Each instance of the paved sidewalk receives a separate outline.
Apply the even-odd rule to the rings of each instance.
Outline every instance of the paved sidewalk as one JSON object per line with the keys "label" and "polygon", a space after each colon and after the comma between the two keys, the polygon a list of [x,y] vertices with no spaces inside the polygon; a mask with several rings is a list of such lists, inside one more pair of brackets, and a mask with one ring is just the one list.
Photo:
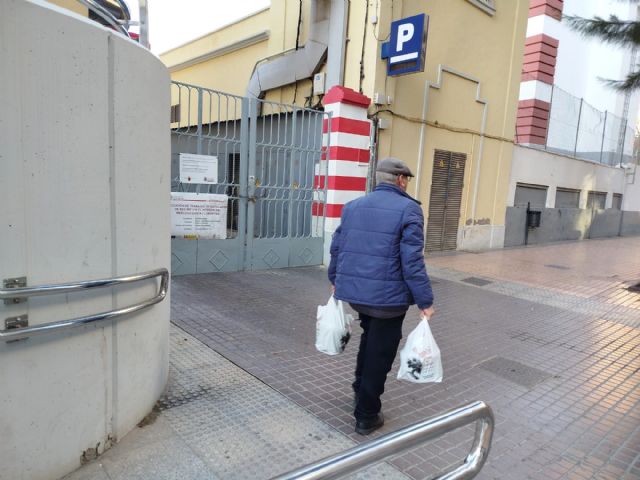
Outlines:
{"label": "paved sidewalk", "polygon": [[[623,238],[502,250],[477,254],[459,254],[430,257],[426,260],[434,283],[438,313],[431,326],[443,352],[445,376],[442,384],[415,385],[396,380],[397,360],[389,377],[383,403],[387,423],[373,438],[471,401],[483,400],[490,404],[496,416],[496,429],[490,458],[478,479],[640,479],[640,294],[627,292],[626,287],[640,276],[640,238]],[[181,365],[174,345],[169,393],[158,404],[163,409],[157,421],[170,426],[178,441],[187,443],[206,468],[218,464],[215,478],[269,478],[274,471],[283,471],[323,457],[330,450],[339,451],[365,439],[353,433],[350,385],[360,327],[344,354],[333,358],[314,351],[316,305],[326,302],[329,294],[324,267],[294,269],[175,277],[172,284],[172,321],[190,335],[200,352],[209,352],[246,379],[246,384],[268,389],[283,406],[305,420],[304,426],[290,431],[295,444],[305,446],[305,456],[287,456],[290,414],[279,417],[275,424],[287,425],[286,434],[276,435],[261,423],[250,438],[241,436],[253,414],[261,414],[268,428],[268,415],[253,403],[238,402],[238,414],[206,406],[225,398],[215,386],[225,379],[212,371],[205,375],[208,386],[197,391],[179,385],[202,366],[197,362]],[[375,473],[382,478],[428,479],[464,459],[474,432],[470,426],[394,458]],[[122,454],[112,453],[129,442],[128,437],[102,457],[117,464]],[[417,324],[417,311],[413,309],[405,320],[404,337]],[[254,447],[257,434],[267,452],[262,456],[244,449]],[[240,454],[227,459],[220,445],[228,445]],[[128,478],[198,478],[148,475]],[[192,395],[175,397],[176,388]],[[104,477],[79,475],[72,480]],[[193,417],[177,413],[189,408]],[[88,472],[94,463],[75,473]],[[251,472],[243,477],[241,468]]]}
{"label": "paved sidewalk", "polygon": [[[67,476],[63,480],[227,480],[268,479],[318,459],[354,447],[354,442],[215,352],[176,326],[172,326],[170,334],[171,364],[168,388],[154,410],[137,428],[99,458]],[[355,480],[408,478],[392,466],[382,463],[348,477]]]}

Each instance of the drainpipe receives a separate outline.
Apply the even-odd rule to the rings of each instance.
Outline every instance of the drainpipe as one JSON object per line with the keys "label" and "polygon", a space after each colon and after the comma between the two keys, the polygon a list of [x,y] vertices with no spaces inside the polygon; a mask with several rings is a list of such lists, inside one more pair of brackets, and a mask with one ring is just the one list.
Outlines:
{"label": "drainpipe", "polygon": [[334,86],[342,86],[344,82],[344,66],[346,50],[346,37],[348,18],[348,0],[331,0],[328,46],[326,91],[328,91]]}
{"label": "drainpipe", "polygon": [[478,157],[474,181],[474,192],[472,202],[471,217],[475,222],[476,216],[476,209],[478,194],[478,190],[481,167],[482,162],[485,133],[487,116],[487,105],[485,104],[484,106],[482,119],[480,141],[479,144],[479,148]]}
{"label": "drainpipe", "polygon": [[420,133],[419,147],[417,161],[417,167],[414,198],[418,199],[420,182],[421,182],[422,168],[424,150],[425,136],[427,112],[428,94],[430,86],[428,79],[425,83],[423,96],[422,123]]}

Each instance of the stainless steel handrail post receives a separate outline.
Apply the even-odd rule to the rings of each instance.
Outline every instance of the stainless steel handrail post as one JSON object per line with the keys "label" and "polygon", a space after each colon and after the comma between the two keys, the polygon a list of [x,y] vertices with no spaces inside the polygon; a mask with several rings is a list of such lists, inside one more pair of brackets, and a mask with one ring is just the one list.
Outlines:
{"label": "stainless steel handrail post", "polygon": [[8,342],[60,331],[127,315],[149,307],[162,301],[166,296],[168,290],[169,274],[167,269],[163,268],[143,273],[104,279],[77,282],[65,284],[54,284],[29,287],[4,289],[0,290],[0,299],[22,298],[70,293],[133,283],[157,277],[161,278],[158,292],[153,298],[125,307],[114,310],[67,320],[52,322],[28,327],[0,330],[0,340]]}
{"label": "stainless steel handrail post", "polygon": [[470,423],[477,422],[474,439],[470,452],[459,467],[436,478],[436,480],[465,480],[473,478],[479,473],[489,454],[494,425],[494,418],[491,408],[484,402],[478,401],[455,409],[433,418],[422,421],[335,455],[328,457],[317,462],[274,478],[271,480],[324,480],[335,479],[382,460],[387,457],[404,451]]}

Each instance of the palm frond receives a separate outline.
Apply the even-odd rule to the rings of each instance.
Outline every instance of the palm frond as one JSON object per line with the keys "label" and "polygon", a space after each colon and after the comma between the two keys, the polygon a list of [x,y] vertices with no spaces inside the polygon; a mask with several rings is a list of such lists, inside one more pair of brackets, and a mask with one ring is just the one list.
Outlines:
{"label": "palm frond", "polygon": [[640,70],[636,70],[636,71],[629,73],[624,80],[618,80],[606,79],[600,78],[606,85],[622,93],[635,90],[640,89]]}
{"label": "palm frond", "polygon": [[608,43],[623,46],[631,46],[640,45],[640,21],[633,21],[621,20],[614,15],[611,15],[608,20],[601,17],[596,17],[589,19],[577,16],[564,16],[563,19],[571,28],[581,33],[586,37],[593,37],[598,38]]}

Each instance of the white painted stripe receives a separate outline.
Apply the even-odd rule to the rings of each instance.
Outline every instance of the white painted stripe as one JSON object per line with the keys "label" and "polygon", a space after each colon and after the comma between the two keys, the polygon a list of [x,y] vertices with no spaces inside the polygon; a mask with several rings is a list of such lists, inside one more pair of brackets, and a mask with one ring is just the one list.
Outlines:
{"label": "white painted stripe", "polygon": [[337,229],[340,224],[341,220],[341,218],[326,218],[325,221],[325,232],[329,233],[329,234],[333,233]]}
{"label": "white painted stripe", "polygon": [[324,203],[325,199],[325,192],[323,191],[315,191],[312,193],[312,197],[313,201],[319,201]]}
{"label": "white painted stripe", "polygon": [[559,39],[562,35],[562,27],[559,21],[546,15],[540,15],[528,18],[526,38],[542,34],[549,36],[555,39]]}
{"label": "white painted stripe", "polygon": [[317,170],[316,174],[323,174],[328,171],[327,170],[328,160],[319,160],[317,164],[316,165]]}
{"label": "white painted stripe", "polygon": [[394,63],[400,63],[408,60],[412,60],[418,58],[418,53],[416,52],[415,52],[407,54],[390,57],[389,62],[393,64]]}
{"label": "white painted stripe", "polygon": [[552,94],[552,86],[543,82],[535,80],[530,80],[532,81],[521,82],[520,87],[519,100],[526,100],[535,99],[550,102]]}
{"label": "white painted stripe", "polygon": [[344,176],[366,178],[368,170],[368,164],[364,164],[352,161],[330,160],[328,166],[329,170],[327,175],[331,176]]}
{"label": "white painted stripe", "polygon": [[349,147],[349,148],[364,149],[368,150],[370,146],[370,140],[369,136],[365,136],[361,135],[337,132],[331,134],[330,142],[330,146]]}
{"label": "white painted stripe", "polygon": [[[321,237],[323,233],[324,226],[325,226],[323,217],[313,216],[312,219],[312,228],[311,235],[315,237]],[[330,241],[330,237],[329,237],[329,243]],[[326,238],[325,241],[327,241]]]}
{"label": "white painted stripe", "polygon": [[339,117],[352,119],[357,120],[368,120],[367,115],[367,109],[363,107],[347,104],[337,103],[333,103],[325,106],[325,111],[332,113],[332,120]]}
{"label": "white painted stripe", "polygon": [[356,191],[334,190],[327,190],[327,204],[345,204],[350,201],[360,197],[364,195],[365,191]]}

